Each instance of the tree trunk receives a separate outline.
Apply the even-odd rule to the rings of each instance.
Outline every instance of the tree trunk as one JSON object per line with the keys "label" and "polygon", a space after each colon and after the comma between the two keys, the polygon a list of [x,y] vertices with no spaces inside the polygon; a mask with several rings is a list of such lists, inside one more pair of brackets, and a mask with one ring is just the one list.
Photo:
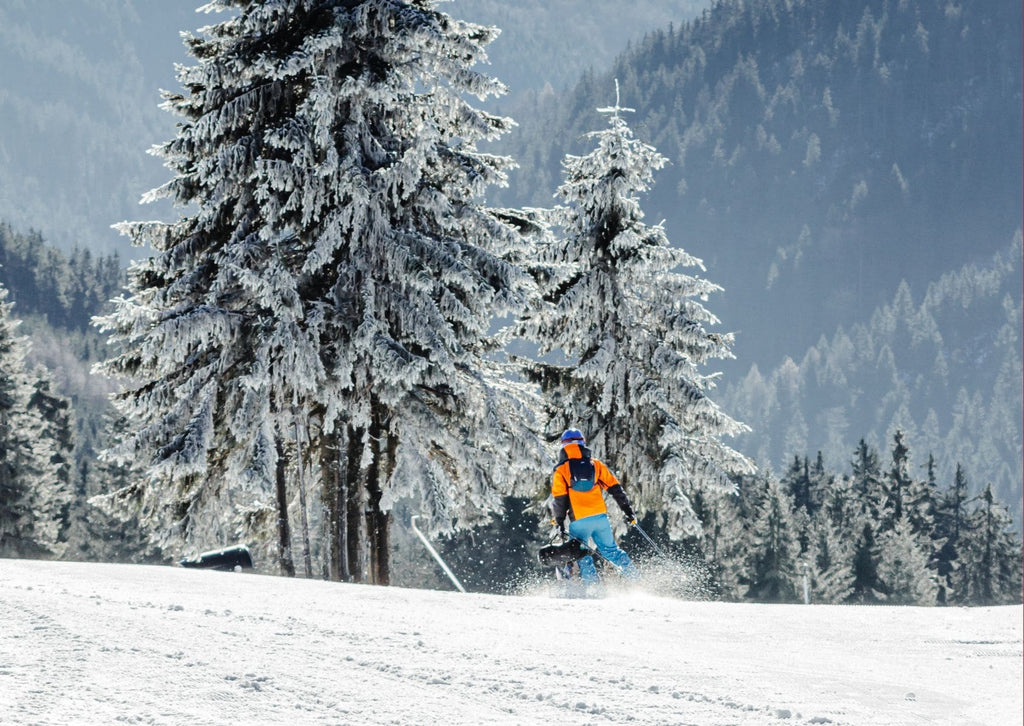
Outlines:
{"label": "tree trunk", "polygon": [[371,468],[373,476],[368,478],[368,505],[366,515],[367,528],[369,537],[371,577],[369,582],[380,585],[388,585],[390,581],[390,563],[389,540],[390,514],[381,510],[380,503],[382,496],[381,478],[385,468],[382,463]]}
{"label": "tree trunk", "polygon": [[350,428],[347,431],[347,439],[344,486],[347,499],[345,510],[346,530],[346,550],[350,582],[366,582],[366,523],[363,515],[365,507],[360,475],[362,454],[363,430]]}
{"label": "tree trunk", "polygon": [[[397,448],[397,439],[387,434],[382,412],[375,406],[370,429],[348,428],[346,434],[344,466],[339,472],[336,509],[338,518],[339,543],[344,542],[345,546],[339,567],[339,577],[356,582],[385,585],[390,583],[390,513],[382,511],[380,504],[384,485],[393,471]],[[364,445],[371,447],[373,455],[368,467],[362,467]]]}
{"label": "tree trunk", "polygon": [[322,497],[325,525],[325,566],[327,579],[335,581],[347,581],[349,577],[346,534],[347,528],[347,498],[344,478],[345,468],[341,458],[342,450],[341,434],[337,432],[320,438],[320,468],[322,480]]}
{"label": "tree trunk", "polygon": [[289,577],[295,577],[295,569],[292,557],[290,527],[289,523],[286,469],[287,463],[282,440],[279,433],[275,437],[275,443],[277,455],[276,476],[276,490],[278,510],[279,558],[282,573]]}
{"label": "tree trunk", "polygon": [[380,579],[380,515],[379,504],[381,496],[380,481],[382,448],[380,438],[380,427],[375,413],[371,424],[369,442],[373,452],[372,461],[365,473],[366,504],[365,515],[365,523],[368,537],[367,542],[369,550],[369,577],[368,581],[372,584],[381,584]]}
{"label": "tree trunk", "polygon": [[313,575],[306,491],[306,485],[304,476],[302,436],[295,407],[293,407],[292,412],[294,420],[294,427],[296,458],[296,474],[300,505],[300,519],[302,539],[302,551],[305,577],[310,580]]}
{"label": "tree trunk", "polygon": [[380,505],[384,486],[393,471],[397,448],[397,439],[388,433],[384,421],[384,413],[379,407],[375,407],[370,433],[370,443],[374,451],[373,461],[366,474],[367,504],[366,518],[370,551],[370,583],[387,586],[390,582],[390,513],[382,510]]}

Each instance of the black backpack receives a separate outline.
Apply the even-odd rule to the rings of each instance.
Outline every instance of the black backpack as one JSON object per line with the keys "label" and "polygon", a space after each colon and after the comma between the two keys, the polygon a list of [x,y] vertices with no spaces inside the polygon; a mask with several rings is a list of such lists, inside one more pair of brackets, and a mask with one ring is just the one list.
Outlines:
{"label": "black backpack", "polygon": [[569,459],[569,464],[571,480],[570,488],[578,492],[589,492],[596,484],[596,470],[589,457],[581,459]]}

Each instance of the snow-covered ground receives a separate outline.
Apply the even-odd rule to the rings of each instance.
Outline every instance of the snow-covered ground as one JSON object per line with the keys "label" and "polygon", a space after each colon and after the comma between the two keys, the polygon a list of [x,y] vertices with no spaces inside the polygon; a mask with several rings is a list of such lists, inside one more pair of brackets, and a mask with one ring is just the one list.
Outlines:
{"label": "snow-covered ground", "polygon": [[635,591],[596,600],[495,596],[350,585],[175,568],[0,560],[0,723],[7,724],[445,724],[686,724],[713,725],[858,724],[931,724],[1012,726],[1022,721],[1022,607],[970,609],[749,605],[673,600]]}

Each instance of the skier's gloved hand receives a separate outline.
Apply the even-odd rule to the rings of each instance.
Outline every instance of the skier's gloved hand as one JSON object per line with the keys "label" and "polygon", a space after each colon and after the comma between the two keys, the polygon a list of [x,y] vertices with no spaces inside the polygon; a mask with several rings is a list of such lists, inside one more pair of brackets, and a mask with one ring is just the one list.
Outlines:
{"label": "skier's gloved hand", "polygon": [[635,514],[630,508],[624,512],[625,523],[629,526],[633,526],[637,524]]}
{"label": "skier's gloved hand", "polygon": [[566,532],[564,522],[564,520],[560,521],[557,521],[553,518],[551,521],[552,526],[556,527],[560,535],[563,539],[566,537]]}

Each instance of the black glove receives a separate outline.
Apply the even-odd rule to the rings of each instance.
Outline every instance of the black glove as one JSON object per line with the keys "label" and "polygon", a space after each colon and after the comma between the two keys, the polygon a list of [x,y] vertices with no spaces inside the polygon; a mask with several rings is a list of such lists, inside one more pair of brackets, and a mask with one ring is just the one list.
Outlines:
{"label": "black glove", "polygon": [[634,526],[637,522],[635,515],[632,509],[626,509],[624,512],[624,517],[626,522],[628,526]]}
{"label": "black glove", "polygon": [[552,525],[557,527],[562,538],[564,539],[566,536],[566,532],[565,527],[564,520],[557,521],[554,519],[551,520]]}

